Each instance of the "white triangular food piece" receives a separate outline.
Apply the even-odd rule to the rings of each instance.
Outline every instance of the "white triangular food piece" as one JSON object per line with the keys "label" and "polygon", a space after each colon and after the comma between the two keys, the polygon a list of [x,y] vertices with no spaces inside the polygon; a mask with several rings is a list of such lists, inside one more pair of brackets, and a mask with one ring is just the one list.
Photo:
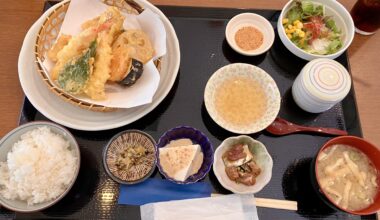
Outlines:
{"label": "white triangular food piece", "polygon": [[244,144],[243,149],[243,151],[246,155],[246,157],[239,159],[235,161],[231,161],[229,160],[225,157],[223,157],[223,160],[226,167],[238,167],[244,164],[253,159],[253,156],[249,149],[247,144]]}
{"label": "white triangular food piece", "polygon": [[164,147],[159,149],[159,154],[160,164],[166,174],[172,178],[178,181],[184,181],[191,175],[193,170],[197,163],[193,163],[196,159],[198,154],[201,154],[201,149],[200,145],[186,145],[188,146],[168,147]]}

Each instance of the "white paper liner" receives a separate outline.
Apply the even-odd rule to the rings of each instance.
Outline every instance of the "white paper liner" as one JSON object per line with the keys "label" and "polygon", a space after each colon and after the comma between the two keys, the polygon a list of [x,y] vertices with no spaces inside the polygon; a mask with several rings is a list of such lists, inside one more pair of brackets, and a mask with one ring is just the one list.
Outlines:
{"label": "white paper liner", "polygon": [[141,206],[140,207],[141,219],[144,220],[232,220],[258,220],[257,210],[255,204],[253,194],[249,195],[243,195],[231,194],[233,195],[228,195],[206,198],[181,200],[165,202],[151,203]]}
{"label": "white paper liner", "polygon": [[[74,96],[83,101],[108,107],[119,108],[129,108],[151,103],[160,81],[160,74],[153,62],[156,59],[166,54],[166,33],[164,25],[157,14],[146,8],[140,15],[134,15],[123,13],[125,17],[124,25],[124,29],[139,29],[144,31],[149,36],[155,51],[154,58],[144,65],[144,70],[140,79],[131,87],[126,87],[116,84],[107,83],[105,88],[107,99],[105,100],[97,101],[84,96]],[[59,34],[77,35],[81,32],[80,25],[86,21],[98,16],[104,12],[109,6],[103,3],[99,0],[71,0],[69,7],[66,14]],[[54,67],[54,63],[47,56],[43,63],[48,72]],[[48,73],[50,81],[54,81],[50,77]]]}

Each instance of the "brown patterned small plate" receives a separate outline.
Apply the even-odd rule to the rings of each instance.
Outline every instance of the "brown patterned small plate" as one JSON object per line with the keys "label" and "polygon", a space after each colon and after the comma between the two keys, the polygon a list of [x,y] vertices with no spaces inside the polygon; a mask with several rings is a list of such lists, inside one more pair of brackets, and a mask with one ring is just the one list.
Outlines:
{"label": "brown patterned small plate", "polygon": [[126,130],[115,135],[104,148],[103,155],[103,163],[106,171],[113,180],[122,184],[135,184],[143,181],[149,177],[153,172],[156,165],[156,141],[148,134],[138,130]]}

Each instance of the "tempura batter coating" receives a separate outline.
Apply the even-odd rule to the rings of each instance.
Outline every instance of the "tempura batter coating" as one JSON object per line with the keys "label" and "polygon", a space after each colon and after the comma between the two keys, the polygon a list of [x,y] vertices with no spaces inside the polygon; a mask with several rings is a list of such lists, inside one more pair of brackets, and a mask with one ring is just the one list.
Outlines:
{"label": "tempura batter coating", "polygon": [[57,54],[57,62],[51,72],[51,76],[53,80],[57,79],[60,71],[61,71],[65,64],[74,58],[81,55],[83,51],[89,48],[91,42],[92,42],[96,39],[97,35],[97,30],[92,28],[90,28],[85,30],[78,35],[73,37],[72,38],[67,45],[62,48]]}
{"label": "tempura batter coating", "polygon": [[138,30],[128,30],[119,35],[115,41],[112,46],[113,51],[113,55],[111,63],[111,76],[108,80],[115,82],[119,82],[127,76],[130,70],[131,66],[131,60],[136,59],[144,64],[148,62],[153,56],[154,50],[148,36],[142,31]]}
{"label": "tempura batter coating", "polygon": [[126,42],[132,49],[130,56],[135,59],[140,61],[145,64],[147,62],[153,57],[154,53],[154,49],[149,38],[147,34],[140,30],[128,30],[121,34],[115,42],[116,44],[118,43],[122,43],[119,41],[123,41],[124,45]]}
{"label": "tempura batter coating", "polygon": [[[154,50],[148,36],[143,31],[137,30],[123,31],[124,17],[116,7],[109,7],[106,11],[99,16],[85,22],[81,26],[81,31],[78,35],[71,37],[66,35],[62,35],[57,39],[56,43],[48,53],[48,57],[54,62],[56,62],[50,73],[53,80],[57,81],[60,88],[69,93],[75,95],[85,95],[95,100],[101,100],[106,99],[105,84],[109,81],[117,82],[122,85],[127,86],[133,85],[139,78],[143,71],[143,64],[151,60],[154,54]],[[92,42],[96,45],[95,52],[91,57],[83,56],[87,53]],[[140,66],[139,71],[132,72],[131,69],[136,68]]]}
{"label": "tempura batter coating", "polygon": [[110,81],[117,82],[121,81],[126,75],[130,69],[132,60],[129,54],[131,53],[131,48],[126,45],[122,44],[114,44],[112,48],[113,58],[112,56],[111,65],[111,75],[109,79]]}
{"label": "tempura batter coating", "polygon": [[95,18],[87,21],[85,22],[81,25],[81,29],[84,30],[92,27],[94,28],[95,26],[96,28],[99,23],[99,20],[100,16],[99,16]]}
{"label": "tempura batter coating", "polygon": [[47,55],[53,62],[57,62],[58,58],[57,57],[58,52],[62,50],[64,46],[66,46],[69,42],[71,38],[71,35],[69,35],[61,34],[58,38],[55,43],[50,50],[49,50]]}
{"label": "tempura batter coating", "polygon": [[108,30],[100,32],[97,39],[97,47],[93,73],[92,73],[85,89],[84,90],[85,94],[91,98],[97,100],[101,100],[106,98],[105,91],[105,84],[110,76],[111,68],[110,68],[112,56],[112,50],[111,45],[115,37],[122,29],[124,18],[116,7],[111,7],[99,17],[99,23],[110,24],[110,28]]}

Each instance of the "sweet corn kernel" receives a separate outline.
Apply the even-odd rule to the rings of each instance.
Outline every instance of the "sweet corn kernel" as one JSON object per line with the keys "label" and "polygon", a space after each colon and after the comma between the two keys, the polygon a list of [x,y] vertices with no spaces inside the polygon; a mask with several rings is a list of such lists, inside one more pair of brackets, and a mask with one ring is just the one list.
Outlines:
{"label": "sweet corn kernel", "polygon": [[283,25],[284,24],[288,23],[289,19],[285,18],[282,20]]}
{"label": "sweet corn kernel", "polygon": [[298,36],[302,31],[303,30],[297,29],[296,28],[295,32]]}
{"label": "sweet corn kernel", "polygon": [[301,29],[303,28],[303,23],[300,22],[296,24],[296,28]]}
{"label": "sweet corn kernel", "polygon": [[295,20],[293,23],[293,25],[296,25],[301,22],[299,20]]}
{"label": "sweet corn kernel", "polygon": [[295,32],[295,29],[287,29],[286,32],[287,33],[291,34]]}
{"label": "sweet corn kernel", "polygon": [[300,42],[300,46],[301,44],[303,47],[305,39],[306,38],[301,38]]}
{"label": "sweet corn kernel", "polygon": [[290,24],[286,27],[288,27],[288,29],[293,29],[293,25]]}
{"label": "sweet corn kernel", "polygon": [[298,33],[299,37],[304,38],[305,36],[305,32],[301,31],[302,32]]}
{"label": "sweet corn kernel", "polygon": [[290,40],[292,37],[293,36],[289,33],[288,32],[287,36]]}

